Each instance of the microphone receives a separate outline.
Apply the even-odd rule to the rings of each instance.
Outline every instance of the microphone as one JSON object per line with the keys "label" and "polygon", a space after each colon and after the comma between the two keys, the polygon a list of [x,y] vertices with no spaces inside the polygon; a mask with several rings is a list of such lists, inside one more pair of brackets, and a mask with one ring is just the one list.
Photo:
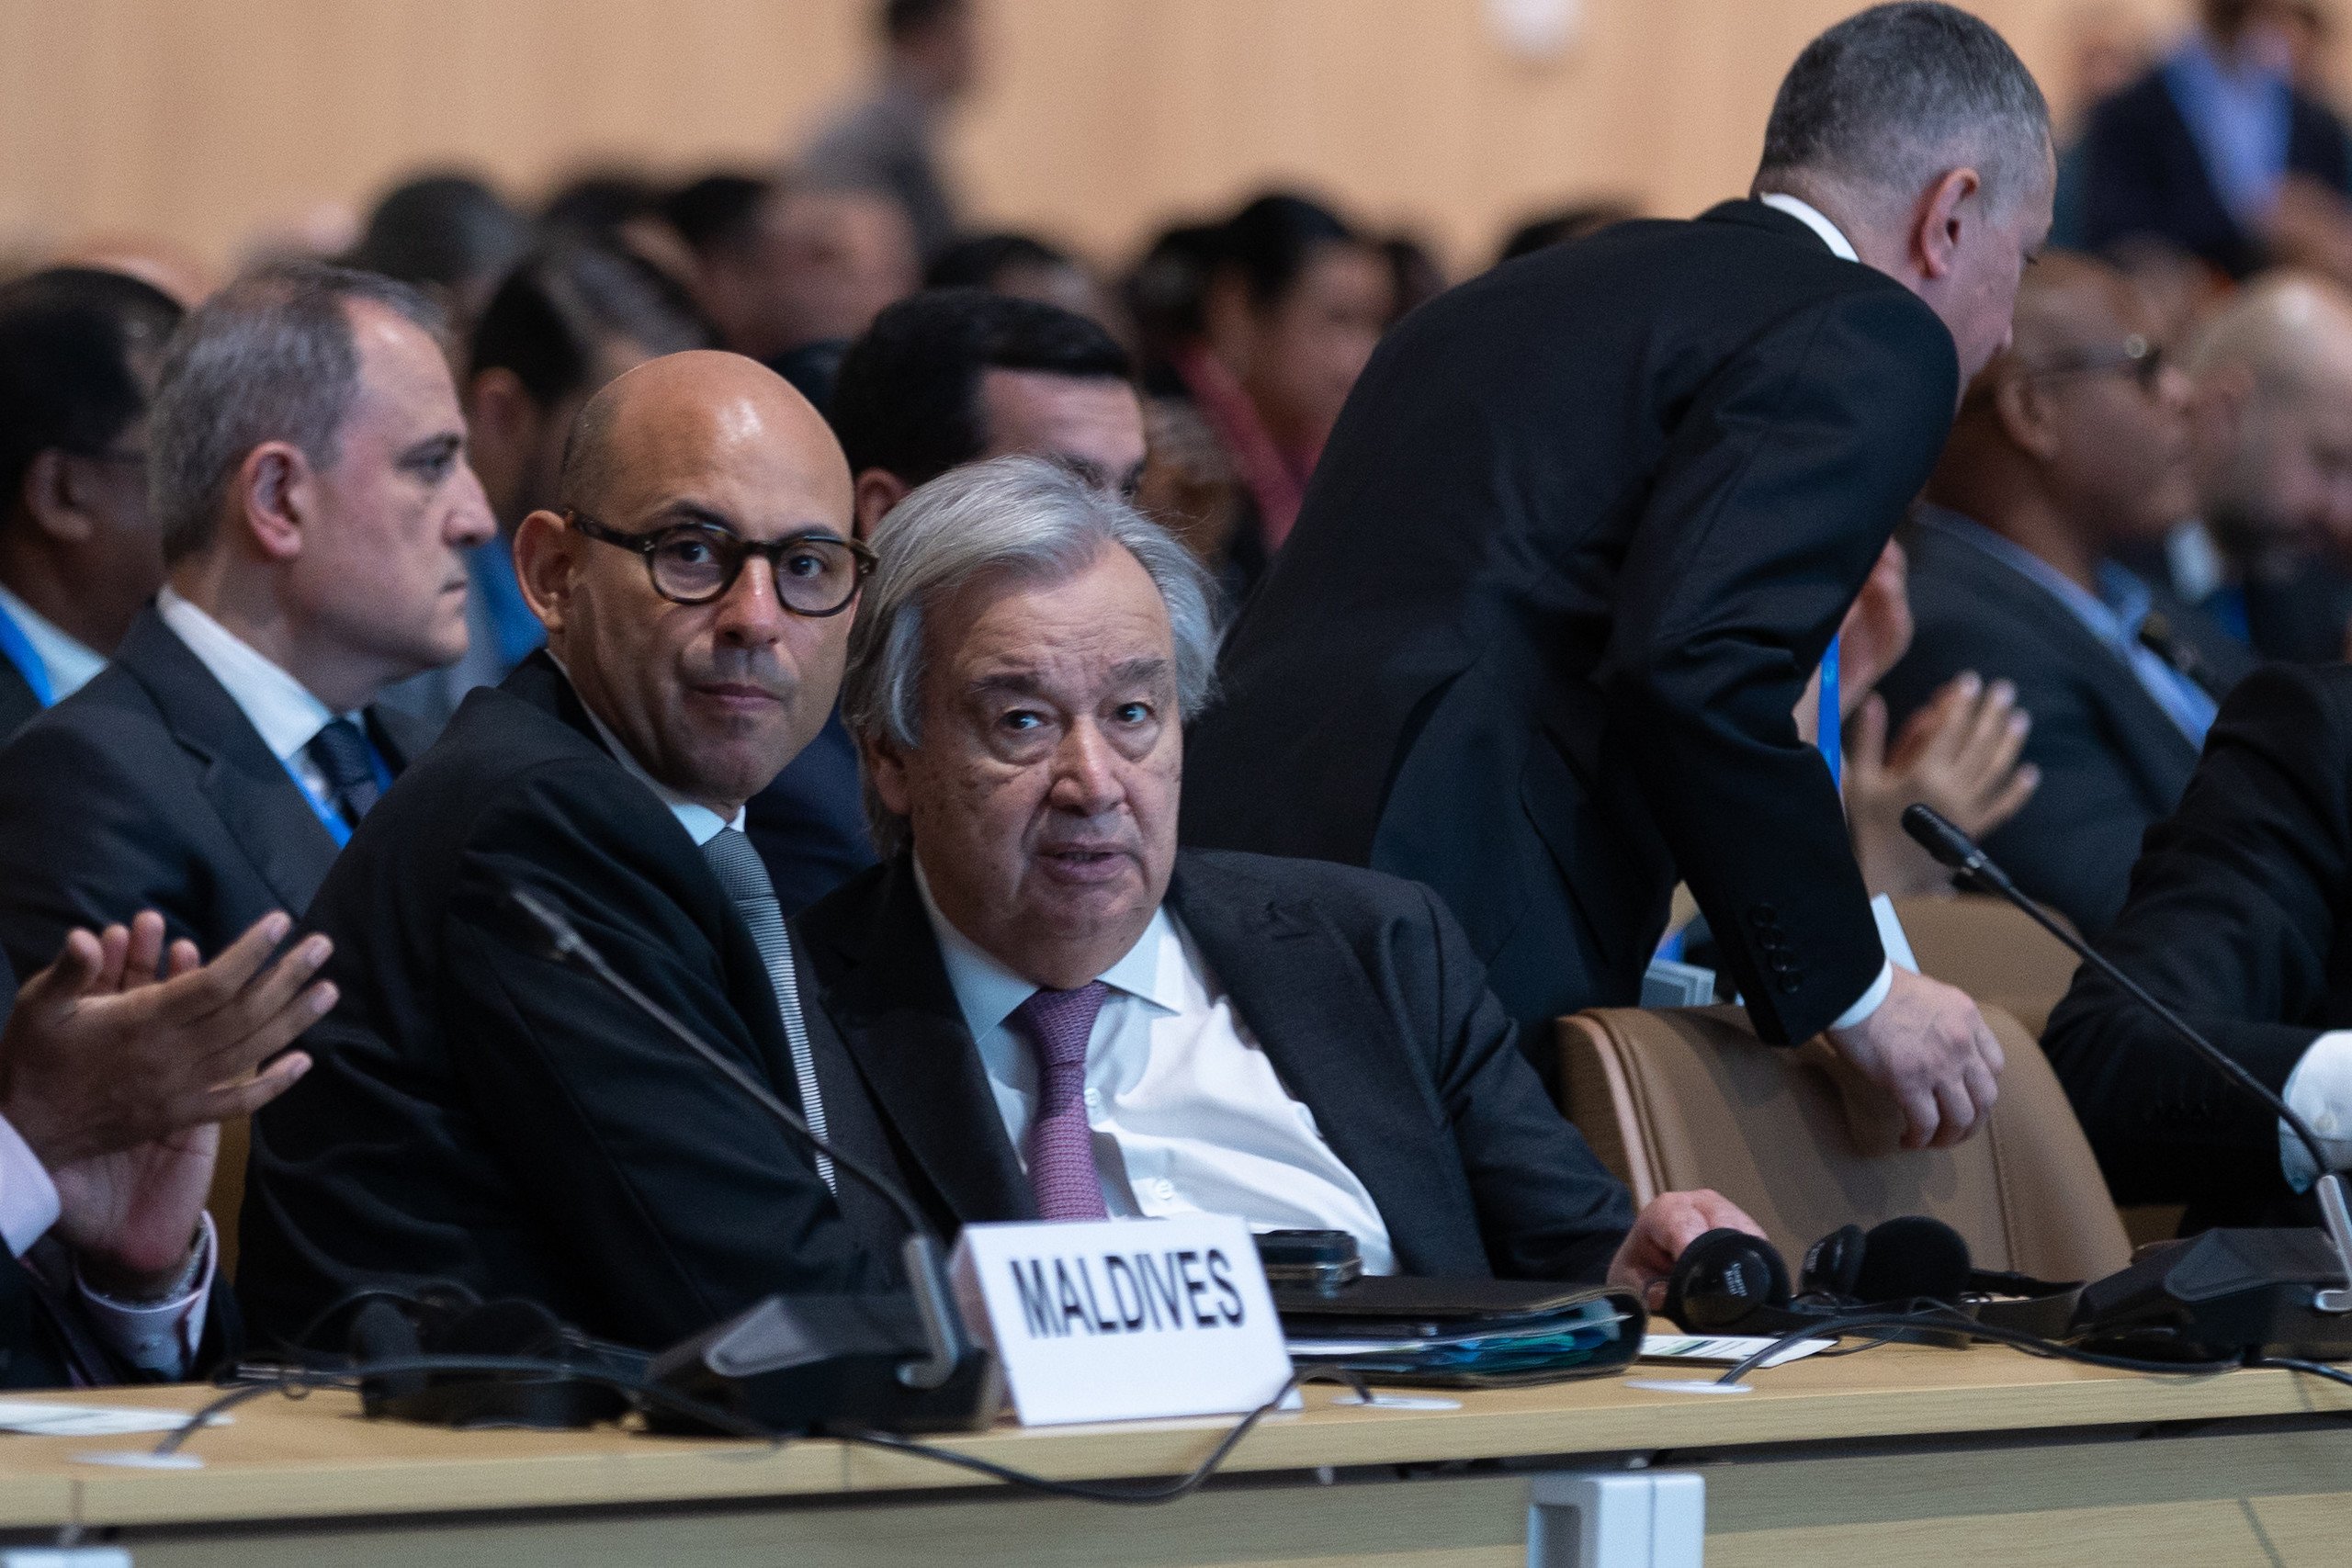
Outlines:
{"label": "microphone", "polygon": [[[2352,1209],[2347,1209],[2344,1182],[2310,1124],[2278,1094],[2128,975],[2030,899],[1967,834],[1926,804],[1915,803],[1905,809],[1900,821],[1906,833],[1939,863],[2018,908],[2087,964],[2143,1006],[2204,1062],[2271,1110],[2304,1146],[2319,1174],[2314,1189],[2335,1284],[2312,1291],[2309,1305],[2323,1314],[2352,1314]],[[2256,1231],[2211,1232],[2210,1235],[2250,1238],[2273,1234]],[[2307,1272],[2308,1247],[2291,1265],[2297,1272]],[[2240,1239],[2240,1250],[2260,1250],[2260,1243]],[[2264,1259],[2246,1256],[2238,1260],[2258,1269]]]}
{"label": "microphone", "polygon": [[[977,1383],[992,1392],[1000,1382],[992,1359],[975,1346],[954,1303],[937,1238],[915,1202],[894,1182],[811,1128],[805,1119],[726,1054],[708,1043],[618,973],[556,907],[527,888],[510,885],[506,899],[542,936],[545,955],[589,974],[714,1068],[791,1134],[888,1201],[909,1229],[900,1254],[921,1329],[923,1354],[896,1362],[895,1381],[915,1393],[969,1394]],[[732,1377],[760,1371],[761,1348],[724,1337],[732,1327],[749,1328],[766,1339],[801,1340],[784,1348],[788,1365],[812,1366],[807,1336],[812,1326],[854,1347],[851,1354],[870,1354],[876,1346],[874,1314],[837,1298],[811,1298],[812,1314],[798,1326],[780,1321],[786,1298],[772,1297],[743,1317],[663,1357],[655,1371],[688,1351],[705,1351]],[[843,1393],[848,1381],[838,1371],[825,1384],[832,1394]],[[979,1402],[991,1420],[996,1399],[991,1392]]]}

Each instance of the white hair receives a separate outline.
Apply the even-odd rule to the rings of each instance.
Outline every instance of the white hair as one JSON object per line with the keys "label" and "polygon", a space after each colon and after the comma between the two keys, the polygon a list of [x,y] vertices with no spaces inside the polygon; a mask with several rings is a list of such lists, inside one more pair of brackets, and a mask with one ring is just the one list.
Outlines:
{"label": "white hair", "polygon": [[[1032,583],[1061,581],[1085,569],[1108,546],[1125,549],[1142,566],[1159,590],[1171,626],[1180,718],[1190,721],[1214,696],[1218,624],[1216,591],[1199,564],[1183,546],[1125,502],[1040,458],[1009,456],[955,468],[913,491],[880,525],[876,542],[879,562],[865,587],[851,634],[842,694],[843,721],[862,741],[887,739],[904,750],[920,749],[922,683],[933,650],[924,637],[926,612],[941,599],[984,574],[1001,573]],[[864,804],[876,843],[887,859],[907,843],[906,821],[882,805],[868,777]]]}

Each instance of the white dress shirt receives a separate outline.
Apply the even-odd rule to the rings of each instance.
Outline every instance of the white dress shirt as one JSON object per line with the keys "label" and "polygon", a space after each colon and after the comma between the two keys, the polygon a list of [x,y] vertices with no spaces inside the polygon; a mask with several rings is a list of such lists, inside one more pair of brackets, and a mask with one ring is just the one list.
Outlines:
{"label": "white dress shirt", "polygon": [[[1392,1274],[1396,1267],[1386,1226],[1363,1183],[1330,1151],[1310,1110],[1289,1095],[1262,1050],[1187,935],[1163,907],[1131,950],[1098,976],[1111,988],[1090,1035],[1085,1100],[1106,1209],[1114,1216],[1162,1217],[1188,1212],[1238,1215],[1258,1231],[1294,1228],[1342,1230],[1355,1235],[1367,1273]],[[1036,989],[964,937],[938,910],[918,862],[918,886],[953,988],[987,1073],[1007,1135],[1023,1162],[1038,1089],[1035,1048],[1008,1021]]]}
{"label": "white dress shirt", "polygon": [[[1757,197],[1760,203],[1803,221],[1838,259],[1859,263],[1859,254],[1845,234],[1823,213],[1800,198],[1782,193],[1768,193]],[[1891,991],[1895,965],[1893,944],[1887,944],[1889,956],[1878,976],[1859,998],[1829,1026],[1833,1029],[1848,1029],[1857,1026],[1874,1014]],[[1874,908],[1883,934],[1893,916],[1891,906],[1883,912]],[[1915,969],[1908,962],[1903,967]],[[1909,953],[1906,941],[1903,952]]]}
{"label": "white dress shirt", "polygon": [[50,685],[51,701],[61,701],[79,689],[106,666],[107,659],[40,615],[19,597],[0,584],[0,611],[15,623],[43,666]]}
{"label": "white dress shirt", "polygon": [[332,811],[334,789],[306,750],[325,726],[340,716],[366,728],[364,715],[356,710],[339,716],[293,676],[227,629],[218,620],[166,585],[157,599],[158,615],[230,694],[273,755],[291,771],[316,805]]}
{"label": "white dress shirt", "polygon": [[[2342,1169],[2352,1163],[2352,1029],[2324,1032],[2301,1055],[2286,1082],[2283,1097],[2289,1106],[2307,1122],[2317,1136],[2334,1168]],[[2315,1182],[2320,1172],[2314,1169],[2308,1152],[2282,1119],[2278,1125],[2282,1172],[2293,1190],[2306,1190]]]}
{"label": "white dress shirt", "polygon": [[[75,1284],[86,1324],[105,1345],[133,1366],[176,1381],[189,1370],[200,1344],[219,1252],[213,1224],[208,1213],[200,1218],[201,1233],[187,1287],[156,1303],[131,1304],[104,1295],[75,1275]],[[0,1241],[13,1257],[21,1258],[56,1224],[61,1213],[60,1197],[51,1178],[14,1127],[0,1117]]]}

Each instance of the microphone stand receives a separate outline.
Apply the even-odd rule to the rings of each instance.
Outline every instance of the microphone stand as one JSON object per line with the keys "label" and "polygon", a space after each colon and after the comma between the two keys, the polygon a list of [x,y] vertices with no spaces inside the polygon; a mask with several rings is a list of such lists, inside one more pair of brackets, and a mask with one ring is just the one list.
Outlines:
{"label": "microphone stand", "polygon": [[2347,1209],[2345,1184],[2309,1123],[2277,1094],[2101,953],[2057,921],[2020,890],[1970,837],[1928,806],[1915,803],[1905,810],[1901,823],[1907,833],[1942,864],[2020,909],[2079,957],[2143,1007],[2203,1061],[2275,1111],[2304,1147],[2319,1174],[2314,1188],[2324,1235],[2339,1283],[2315,1289],[2310,1304],[2318,1313],[2335,1315],[2352,1314],[2352,1210]]}
{"label": "microphone stand", "polygon": [[[705,1040],[619,974],[554,905],[526,888],[513,886],[507,899],[541,934],[548,957],[582,969],[678,1040],[801,1141],[831,1159],[836,1168],[855,1178],[889,1202],[909,1230],[900,1256],[923,1342],[923,1354],[897,1360],[892,1371],[897,1382],[913,1393],[917,1413],[906,1430],[968,1429],[992,1421],[1001,1388],[993,1358],[974,1344],[954,1301],[939,1244],[922,1214],[906,1193],[857,1157],[814,1132],[806,1120],[732,1059]],[[757,1308],[663,1356],[656,1370],[694,1348],[707,1346],[738,1375],[755,1371],[758,1348],[723,1340],[729,1328],[767,1329],[791,1338],[791,1326],[770,1327],[794,1298],[770,1297]],[[889,1415],[843,1411],[834,1415],[860,1414],[862,1425],[889,1427]],[[921,1414],[924,1393],[935,1394],[947,1417]],[[802,1324],[802,1343],[793,1347],[808,1367],[807,1324]],[[838,1310],[844,1298],[802,1298]],[[837,1369],[828,1386],[838,1393],[847,1382]],[[954,1415],[976,1401],[979,1409],[967,1420]]]}

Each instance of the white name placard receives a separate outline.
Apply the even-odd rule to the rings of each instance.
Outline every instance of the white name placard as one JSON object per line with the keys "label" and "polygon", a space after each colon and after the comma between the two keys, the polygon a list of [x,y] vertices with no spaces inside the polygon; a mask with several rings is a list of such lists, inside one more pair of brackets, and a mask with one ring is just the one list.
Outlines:
{"label": "white name placard", "polygon": [[1232,1216],[1193,1214],[1160,1220],[978,1224],[964,1228],[950,1269],[966,1318],[1000,1358],[1020,1422],[1034,1425],[1245,1412],[1272,1399],[1290,1376],[1290,1360],[1251,1235],[1245,1222]]}

